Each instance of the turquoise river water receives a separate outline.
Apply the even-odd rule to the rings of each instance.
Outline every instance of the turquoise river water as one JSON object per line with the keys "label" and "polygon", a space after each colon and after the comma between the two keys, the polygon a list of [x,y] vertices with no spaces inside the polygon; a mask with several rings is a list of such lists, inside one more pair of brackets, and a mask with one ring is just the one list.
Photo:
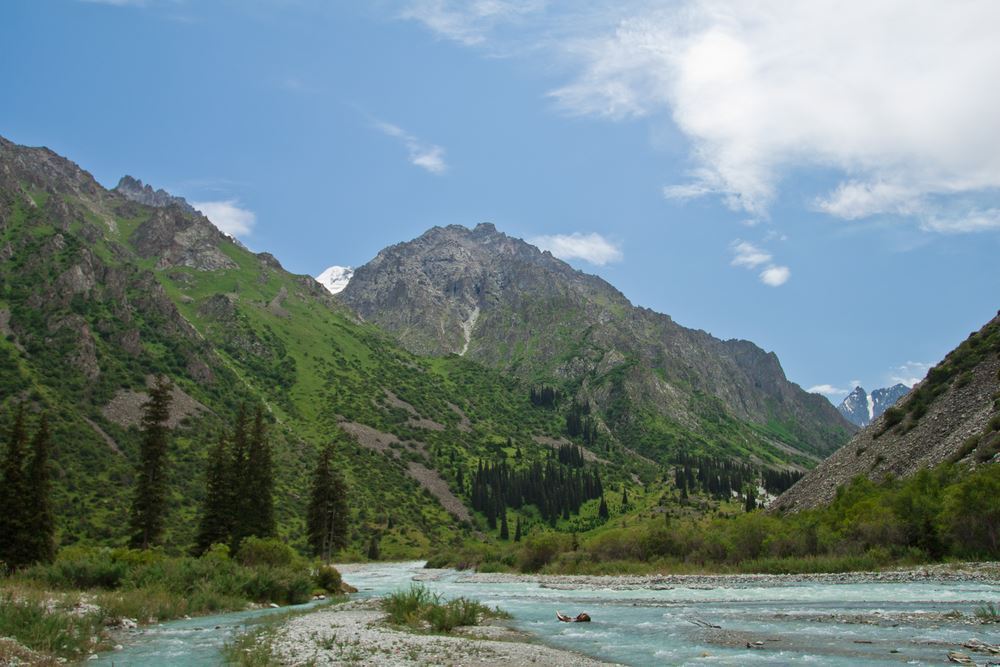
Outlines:
{"label": "turquoise river water", "polygon": [[[954,649],[968,654],[982,666],[991,658],[961,647],[972,638],[990,644],[1000,644],[1000,626],[969,622],[974,611],[988,602],[1000,606],[1000,582],[824,583],[790,581],[771,586],[747,582],[718,585],[683,585],[617,590],[597,584],[564,589],[532,582],[486,581],[455,570],[424,570],[420,562],[344,566],[344,580],[358,588],[360,597],[376,596],[404,588],[417,581],[447,598],[467,596],[512,613],[512,625],[546,644],[629,665],[901,665],[948,665],[947,653]],[[221,664],[221,646],[237,631],[275,610],[257,610],[160,624],[121,639],[126,649],[100,656],[97,665],[172,665],[189,667]],[[588,624],[568,624],[555,621],[556,609],[574,615],[585,610],[594,620]]]}

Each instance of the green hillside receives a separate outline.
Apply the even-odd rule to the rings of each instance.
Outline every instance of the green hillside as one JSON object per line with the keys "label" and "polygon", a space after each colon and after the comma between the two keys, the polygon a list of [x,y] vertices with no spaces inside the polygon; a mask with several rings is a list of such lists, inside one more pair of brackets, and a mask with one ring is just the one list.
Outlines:
{"label": "green hillside", "polygon": [[[43,149],[27,149],[0,142],[0,243],[6,258],[0,266],[0,378],[4,420],[10,419],[13,404],[27,401],[33,412],[48,411],[53,422],[60,543],[123,543],[138,436],[136,421],[148,381],[156,374],[167,374],[177,386],[171,474],[171,507],[166,543],[179,550],[191,544],[203,490],[205,453],[242,403],[264,402],[270,419],[278,477],[276,498],[280,532],[300,546],[309,475],[319,446],[333,441],[351,492],[353,549],[359,553],[373,531],[382,535],[382,556],[415,555],[462,537],[477,521],[451,493],[460,467],[466,477],[480,459],[517,461],[519,467],[548,458],[554,450],[548,445],[564,433],[562,413],[530,403],[528,386],[461,358],[425,359],[406,352],[373,326],[362,324],[309,277],[290,275],[269,254],[254,255],[217,231],[206,220],[176,208],[156,209],[129,202],[100,186],[71,163]],[[622,467],[608,463],[600,472],[609,479],[625,477]]]}

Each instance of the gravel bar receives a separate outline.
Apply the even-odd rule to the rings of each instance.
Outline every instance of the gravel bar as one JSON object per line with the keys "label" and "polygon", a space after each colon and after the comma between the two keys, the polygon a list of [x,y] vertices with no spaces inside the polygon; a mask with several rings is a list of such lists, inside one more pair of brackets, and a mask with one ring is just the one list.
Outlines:
{"label": "gravel bar", "polygon": [[499,624],[461,629],[461,635],[420,634],[389,626],[376,598],[350,602],[293,618],[279,627],[272,641],[272,653],[284,665],[338,665],[375,664],[386,667],[425,665],[445,666],[486,665],[575,667],[607,664],[579,654],[531,643],[528,636]]}

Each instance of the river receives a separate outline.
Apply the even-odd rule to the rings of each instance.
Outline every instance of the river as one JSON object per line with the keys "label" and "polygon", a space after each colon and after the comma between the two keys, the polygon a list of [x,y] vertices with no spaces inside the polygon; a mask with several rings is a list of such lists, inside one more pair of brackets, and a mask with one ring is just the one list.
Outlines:
{"label": "river", "polygon": [[[791,663],[817,665],[947,665],[947,651],[960,649],[984,665],[989,658],[960,647],[972,638],[991,644],[1000,644],[1000,625],[971,624],[970,617],[984,603],[1000,604],[1000,582],[821,583],[788,581],[775,585],[756,585],[735,579],[721,585],[689,585],[619,590],[595,582],[564,589],[529,581],[494,581],[451,570],[423,570],[420,562],[343,566],[345,580],[358,588],[361,597],[382,595],[408,586],[415,580],[446,597],[468,596],[512,613],[513,626],[550,645],[629,665],[783,665]],[[173,665],[185,667],[220,664],[222,644],[236,631],[271,609],[164,623],[130,637],[125,650],[102,655],[99,665]],[[593,618],[592,623],[568,624],[555,621],[556,609],[574,615],[584,610]]]}

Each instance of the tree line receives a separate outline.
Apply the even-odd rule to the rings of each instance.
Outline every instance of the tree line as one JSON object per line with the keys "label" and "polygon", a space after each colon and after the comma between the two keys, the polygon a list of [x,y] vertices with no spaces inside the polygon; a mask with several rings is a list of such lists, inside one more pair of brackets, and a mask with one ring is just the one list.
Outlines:
{"label": "tree line", "polygon": [[[246,405],[240,407],[229,429],[220,435],[207,460],[206,489],[193,551],[198,556],[215,544],[225,544],[234,552],[247,537],[267,538],[276,536],[273,453],[262,406],[255,407],[251,421]],[[24,405],[18,405],[9,434],[0,483],[0,564],[15,570],[33,563],[51,561],[55,554],[55,518],[51,497],[50,469],[51,435],[45,414],[38,418],[34,436],[29,443]],[[141,433],[133,496],[129,514],[129,544],[134,548],[147,549],[162,545],[167,514],[170,433],[169,422],[173,385],[165,378],[159,377],[149,390],[140,423]],[[332,443],[321,452],[313,476],[306,520],[307,540],[314,554],[328,561],[336,551],[347,547],[348,523],[347,485],[333,462],[334,454]]]}
{"label": "tree line", "polygon": [[679,489],[682,500],[690,494],[698,491],[722,500],[730,499],[734,492],[745,498],[754,497],[753,503],[747,502],[748,509],[756,508],[756,491],[759,483],[769,494],[778,495],[789,488],[803,476],[801,472],[789,470],[758,469],[750,465],[736,461],[720,458],[695,456],[681,453],[673,458],[675,486]]}
{"label": "tree line", "polygon": [[471,481],[469,496],[473,508],[484,513],[490,529],[496,529],[498,520],[505,522],[507,508],[517,509],[530,504],[535,505],[544,520],[553,525],[559,517],[568,519],[572,513],[576,513],[585,501],[603,496],[604,489],[598,471],[568,466],[550,458],[544,465],[538,461],[522,469],[512,469],[506,462],[486,463],[480,461]]}

